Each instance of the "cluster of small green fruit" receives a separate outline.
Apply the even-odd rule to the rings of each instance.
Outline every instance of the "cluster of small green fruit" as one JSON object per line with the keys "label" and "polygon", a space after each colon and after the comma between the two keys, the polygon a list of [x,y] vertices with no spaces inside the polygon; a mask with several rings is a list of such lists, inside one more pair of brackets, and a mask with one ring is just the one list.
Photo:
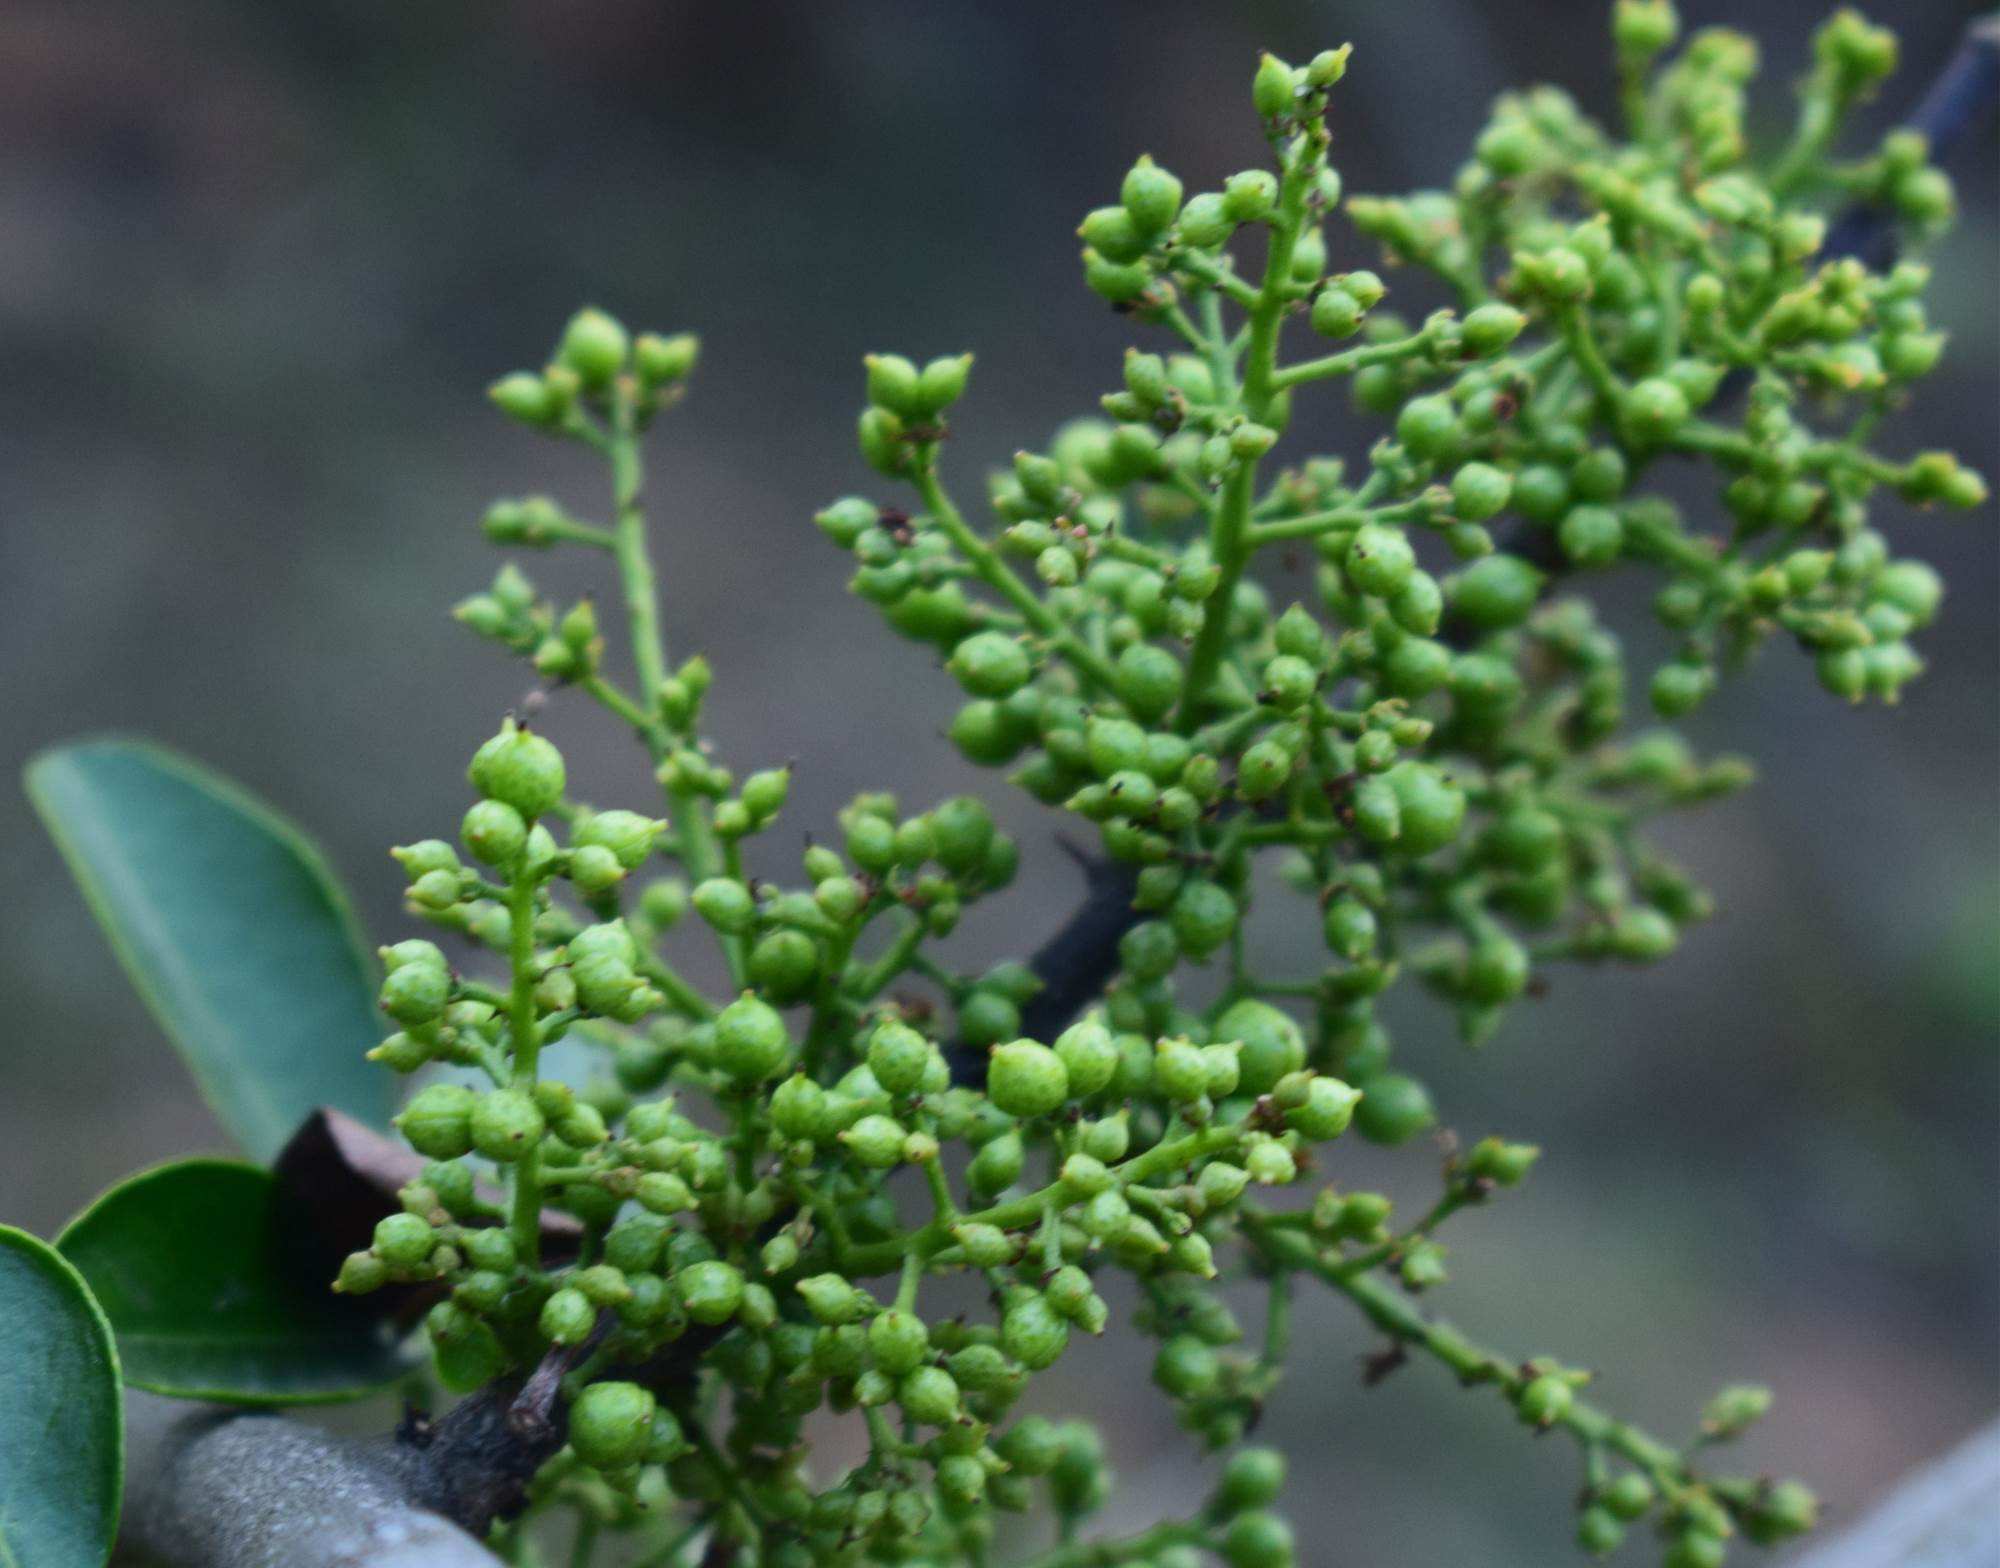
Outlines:
{"label": "cluster of small green fruit", "polygon": [[[596,549],[615,563],[636,682],[614,679],[590,602],[558,612],[512,564],[459,617],[632,729],[654,763],[665,814],[593,809],[573,796],[557,749],[512,719],[477,751],[460,839],[399,848],[412,913],[505,959],[500,981],[476,979],[423,940],[386,950],[387,1066],[460,1069],[417,1090],[398,1124],[427,1164],[339,1288],[443,1287],[427,1321],[443,1381],[458,1390],[553,1369],[566,1395],[568,1443],[537,1476],[529,1506],[647,1533],[653,1563],[986,1565],[1021,1533],[1002,1517],[1043,1503],[1059,1532],[1034,1568],[1287,1568],[1298,1552],[1274,1512],[1283,1459],[1239,1443],[1282,1382],[1296,1285],[1327,1285],[1394,1342],[1498,1393],[1530,1429],[1567,1431],[1584,1458],[1578,1539],[1596,1553],[1650,1519],[1671,1568],[1714,1568],[1734,1534],[1775,1542],[1813,1522],[1803,1486],[1709,1473],[1700,1454],[1762,1413],[1762,1389],[1725,1390],[1688,1445],[1665,1444],[1584,1400],[1582,1371],[1484,1350],[1410,1301],[1444,1278],[1443,1222],[1524,1179],[1539,1151],[1495,1138],[1446,1148],[1436,1203],[1400,1226],[1386,1197],[1320,1182],[1321,1147],[1349,1128],[1394,1145],[1435,1126],[1430,1092],[1392,1067],[1376,999],[1408,969],[1482,1040],[1550,958],[1658,960],[1707,899],[1638,835],[1652,815],[1747,783],[1743,763],[1698,761],[1675,732],[1626,729],[1624,649],[1562,577],[1628,562],[1663,575],[1656,605],[1677,649],[1648,679],[1660,717],[1689,713],[1728,663],[1780,629],[1814,652],[1833,691],[1890,698],[1918,669],[1906,638],[1937,610],[1938,580],[1868,525],[1872,494],[1971,506],[1982,484],[1941,453],[1895,463],[1867,447],[1874,424],[1938,358],[1914,263],[1880,274],[1821,253],[1826,198],[1885,200],[1919,241],[1949,217],[1949,187],[1904,137],[1852,164],[1829,155],[1839,120],[1894,60],[1887,36],[1843,12],[1823,29],[1795,140],[1767,169],[1748,161],[1741,125],[1752,46],[1712,30],[1656,71],[1676,27],[1665,0],[1620,0],[1614,14],[1629,133],[1619,140],[1550,90],[1503,100],[1452,192],[1345,204],[1393,263],[1433,273],[1456,298],[1414,326],[1387,312],[1381,275],[1329,269],[1321,222],[1341,201],[1326,115],[1347,51],[1259,67],[1252,93],[1277,162],[1197,196],[1148,158],[1082,227],[1089,286],[1184,351],[1128,354],[1123,386],[991,483],[996,530],[975,528],[945,490],[938,458],[971,358],[870,357],[862,452],[917,493],[915,512],[850,497],[818,515],[894,629],[935,648],[968,699],[950,728],[959,750],[1092,823],[1135,890],[1097,1005],[1032,1037],[1024,1022],[1044,978],[1016,961],[961,975],[928,947],[1016,873],[1017,849],[971,797],[906,816],[891,795],[859,797],[786,887],[747,861],[786,803],[786,769],[735,776],[701,734],[708,664],[667,659],[642,508],[641,434],[694,368],[692,338],[639,336],[594,309],[571,320],[550,366],[494,388],[508,415],[605,458],[614,516],[596,525],[543,496],[499,503],[485,522],[498,544]],[[1124,1538],[1077,1536],[1111,1486],[1094,1430],[1014,1411],[1026,1387],[1131,1302],[1125,1324],[1158,1342],[1153,1377],[1189,1432],[1232,1455],[1200,1508]],[[1337,377],[1388,424],[1361,473],[1319,458],[1264,476],[1299,389]],[[1327,960],[1305,977],[1266,974],[1243,929],[1265,852],[1315,904]],[[1704,533],[1653,483],[1670,459],[1715,464],[1729,531]],[[1314,600],[1277,606],[1249,572],[1260,550],[1304,546],[1318,559]],[[824,1410],[860,1420],[867,1453],[843,1472],[816,1473],[806,1418]],[[689,931],[706,931],[730,985],[712,1000],[669,956]],[[554,1042],[587,1046],[607,1070],[577,1088],[544,1072]],[[1268,1291],[1262,1332],[1246,1336],[1221,1288],[1247,1275]],[[1287,362],[1282,329],[1294,315],[1349,349]],[[1262,273],[1239,274],[1231,242],[1262,232]]]}
{"label": "cluster of small green fruit", "polygon": [[[1797,140],[1766,169],[1749,160],[1741,122],[1755,47],[1726,29],[1700,33],[1663,72],[1647,73],[1676,30],[1663,0],[1625,0],[1614,19],[1632,124],[1621,141],[1552,89],[1502,99],[1451,191],[1344,203],[1391,264],[1447,300],[1416,324],[1389,312],[1381,274],[1330,268],[1322,222],[1341,200],[1325,116],[1344,50],[1295,68],[1267,57],[1254,89],[1278,161],[1195,196],[1148,157],[1082,226],[1086,281],[1129,316],[1181,341],[1176,352],[1128,351],[1123,386],[990,483],[993,533],[969,524],[940,474],[946,416],[967,385],[968,359],[870,358],[860,447],[873,466],[915,488],[917,512],[845,498],[817,520],[859,563],[852,584],[901,634],[936,647],[967,698],[950,731],[962,753],[1097,824],[1107,854],[1136,868],[1139,907],[1161,922],[1135,932],[1109,1001],[1122,1028],[1173,1027],[1172,970],[1236,944],[1257,850],[1287,849],[1287,876],[1322,908],[1331,967],[1311,977],[1256,977],[1231,949],[1231,993],[1312,997],[1327,1061],[1363,1086],[1384,1067],[1374,998],[1405,968],[1453,1005],[1466,1039],[1485,1040],[1546,959],[1660,958],[1708,901],[1639,831],[1659,811],[1747,784],[1744,762],[1698,763],[1675,733],[1627,728],[1627,652],[1570,581],[1626,564],[1659,574],[1655,610],[1674,647],[1643,679],[1657,716],[1681,720],[1714,691],[1719,673],[1779,631],[1813,653],[1822,682],[1841,697],[1893,699],[1922,666],[1908,639],[1937,613],[1943,586],[1930,566],[1893,555],[1869,514],[1878,490],[1918,505],[1977,506],[1985,484],[1941,451],[1892,462],[1868,438],[1943,350],[1923,311],[1927,269],[1908,260],[1883,273],[1824,253],[1826,200],[1885,199],[1917,246],[1950,218],[1949,183],[1906,132],[1855,163],[1827,156],[1840,117],[1894,65],[1893,38],[1844,11],[1821,30]],[[1360,470],[1319,457],[1261,476],[1303,390],[1334,378],[1386,426]],[[1286,605],[1248,573],[1260,551],[1315,554],[1315,595]],[[1672,465],[1690,459],[1719,471],[1719,532],[1670,497]],[[1355,348],[1288,361],[1282,331],[1291,318]],[[1246,230],[1263,233],[1262,275],[1240,273],[1230,245]]]}

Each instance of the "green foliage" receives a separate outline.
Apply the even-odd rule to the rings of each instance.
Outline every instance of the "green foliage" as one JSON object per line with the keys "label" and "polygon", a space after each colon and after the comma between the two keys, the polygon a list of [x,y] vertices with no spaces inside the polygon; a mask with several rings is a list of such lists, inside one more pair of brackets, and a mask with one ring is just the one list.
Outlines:
{"label": "green foliage", "polygon": [[[1196,194],[1148,157],[1081,224],[1085,284],[1156,340],[1127,352],[1118,387],[988,482],[989,529],[952,499],[942,454],[973,360],[868,355],[859,450],[908,505],[838,499],[815,519],[895,633],[926,646],[966,698],[949,731],[959,751],[1087,823],[1124,876],[1096,987],[1075,1009],[1051,985],[1078,953],[960,973],[931,949],[1016,872],[1017,848],[971,796],[912,810],[888,792],[861,795],[789,867],[774,848],[790,770],[727,767],[703,734],[709,664],[668,657],[645,534],[643,434],[682,393],[700,346],[580,312],[545,367],[493,386],[504,415],[601,457],[611,478],[608,525],[541,495],[495,503],[484,530],[506,547],[576,546],[610,558],[633,669],[614,675],[593,601],[553,604],[511,562],[457,617],[632,731],[660,784],[660,812],[590,804],[527,711],[477,746],[458,832],[399,847],[409,910],[464,953],[412,938],[381,950],[379,1065],[425,1078],[396,1124],[427,1165],[338,1273],[341,1297],[416,1286],[443,1385],[561,1384],[569,1444],[535,1476],[527,1508],[639,1533],[650,1561],[761,1565],[992,1563],[1040,1508],[1058,1531],[1032,1568],[1287,1568],[1301,1551],[1279,1514],[1283,1459],[1241,1442],[1283,1383],[1296,1290],[1331,1288],[1392,1342],[1376,1373],[1418,1353],[1579,1449],[1578,1542],[1601,1553],[1646,1521],[1676,1568],[1809,1527],[1811,1493],[1707,1465],[1769,1402],[1763,1389],[1725,1389],[1686,1445],[1661,1441],[1589,1402],[1586,1372],[1485,1349],[1413,1303],[1447,1277],[1444,1222],[1525,1180],[1541,1151],[1495,1136],[1444,1146],[1440,1195],[1418,1216],[1325,1179],[1344,1135],[1409,1145],[1439,1125],[1441,1095],[1397,1067],[1378,1001],[1408,975],[1481,1044],[1552,964],[1662,961],[1709,901],[1644,835],[1654,818],[1747,785],[1749,766],[1627,721],[1630,686],[1671,724],[1768,641],[1800,646],[1838,697],[1893,699],[1922,666],[1910,640],[1938,611],[1940,582],[1874,526],[1876,500],[1968,508],[1986,489],[1948,454],[1882,455],[1872,432],[1939,357],[1915,259],[1881,272],[1825,252],[1825,209],[1858,198],[1887,208],[1912,255],[1950,218],[1950,186],[1906,135],[1852,160],[1831,151],[1843,116],[1894,64],[1891,38],[1845,11],[1822,28],[1792,141],[1759,161],[1742,129],[1755,47],[1714,28],[1665,59],[1679,27],[1667,0],[1619,0],[1612,17],[1626,126],[1614,133],[1551,88],[1501,99],[1449,190],[1344,199],[1326,114],[1349,52],[1261,62],[1250,89],[1272,161]],[[299,1091],[343,1103],[355,958],[340,903],[310,857],[183,771],[100,747],[43,761],[31,783],[131,968],[199,1064],[296,1063]],[[253,1256],[223,1252],[171,1288],[129,1274],[205,1215],[267,1198],[255,1172],[207,1164],[119,1188],[66,1237],[131,1341],[135,1379],[244,1396],[354,1386],[301,1348],[280,1369],[176,1342],[206,1290],[236,1281],[244,1321],[272,1319]],[[1093,1428],[1014,1413],[1028,1384],[1113,1327],[1150,1338],[1158,1394],[1196,1442],[1226,1456],[1209,1499],[1132,1536],[1081,1542],[1112,1481]],[[1274,974],[1244,933],[1272,860],[1327,952],[1309,974]],[[1582,589],[1615,566],[1648,580],[1671,653],[1640,671]],[[1358,462],[1292,451],[1294,416],[1325,382],[1344,382],[1372,443]],[[1381,246],[1383,271],[1329,272],[1323,225],[1337,211]],[[1311,602],[1275,604],[1253,569],[1273,549],[1314,559]],[[807,1417],[851,1416],[866,1452],[845,1468],[813,1455]],[[308,1104],[239,1105],[252,1147],[267,1153]],[[676,963],[683,943],[711,944],[730,979],[710,997]],[[1265,1292],[1262,1326],[1246,1332],[1222,1287],[1251,1280]],[[578,1088],[545,1072],[558,1041],[599,1064]],[[1666,482],[1678,465],[1716,497],[1684,512]],[[1297,358],[1292,324],[1347,346]],[[249,891],[223,912],[213,856]]]}
{"label": "green foliage", "polygon": [[76,1272],[51,1248],[23,1232],[0,1225],[0,1321],[7,1325],[7,1354],[0,1361],[0,1559],[15,1568],[97,1568],[107,1560],[117,1526],[123,1464],[123,1432],[118,1358],[110,1329]]}
{"label": "green foliage", "polygon": [[394,1098],[356,1054],[376,1033],[369,1000],[374,978],[346,899],[315,849],[289,824],[237,786],[162,747],[106,738],[51,749],[28,765],[26,786],[127,974],[187,1063],[218,1118],[252,1156],[270,1159],[316,1106],[330,1105],[377,1125],[386,1125]]}
{"label": "green foliage", "polygon": [[56,1246],[87,1284],[115,1333],[125,1382],[152,1392],[240,1404],[304,1404],[351,1399],[380,1388],[410,1369],[380,1328],[302,1273],[287,1253],[292,1220],[276,1201],[274,1178],[256,1167],[216,1159],[186,1160],[129,1178],[106,1193],[62,1232]]}

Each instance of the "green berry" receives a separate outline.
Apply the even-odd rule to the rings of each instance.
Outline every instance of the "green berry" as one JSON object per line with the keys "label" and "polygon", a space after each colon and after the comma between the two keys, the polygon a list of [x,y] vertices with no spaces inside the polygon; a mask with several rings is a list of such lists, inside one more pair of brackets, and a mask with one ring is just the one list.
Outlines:
{"label": "green berry", "polygon": [[1233,1004],[1215,1021],[1215,1039],[1240,1042],[1238,1092],[1254,1096],[1269,1092],[1284,1075],[1299,1070],[1305,1063],[1305,1040],[1297,1023],[1288,1015],[1268,1003],[1248,997]]}
{"label": "green berry", "polygon": [[734,1266],[725,1262],[711,1260],[694,1263],[683,1269],[674,1278],[675,1287],[688,1314],[695,1322],[710,1325],[720,1324],[735,1316],[744,1299],[745,1283],[742,1273]]}
{"label": "green berry", "polygon": [[613,1471],[638,1463],[645,1457],[658,1404],[652,1392],[631,1382],[598,1382],[585,1387],[570,1409],[569,1444],[582,1462],[600,1470]]}
{"label": "green berry", "polygon": [[401,1023],[411,1026],[432,1023],[443,1015],[451,990],[450,976],[441,964],[421,963],[402,964],[387,972],[379,993],[379,1004],[384,1012]]}
{"label": "green berry", "polygon": [[429,1259],[437,1239],[430,1225],[420,1217],[405,1213],[388,1215],[376,1224],[373,1235],[373,1252],[390,1268],[400,1270],[416,1269]]}
{"label": "green berry", "polygon": [[1466,522],[1484,522],[1501,512],[1507,504],[1511,491],[1511,481],[1506,473],[1486,463],[1474,462],[1462,466],[1453,477],[1452,488],[1454,515]]}
{"label": "green berry", "polygon": [[1024,1296],[1008,1308],[1001,1319],[1001,1344],[1006,1353],[1031,1371],[1039,1371],[1053,1365],[1067,1346],[1069,1325],[1042,1295]]}
{"label": "green berry", "polygon": [[1517,1406],[1522,1422],[1540,1428],[1550,1426],[1567,1414],[1573,1402],[1573,1390],[1568,1380],[1558,1375],[1550,1374],[1536,1377],[1518,1395]]}
{"label": "green berry", "polygon": [[948,662],[948,668],[968,694],[978,697],[1005,698],[1026,684],[1032,673],[1032,664],[1026,649],[1014,638],[997,630],[978,633],[960,642]]}
{"label": "green berry", "polygon": [[755,1084],[779,1075],[790,1057],[791,1044],[781,1016],[768,1004],[748,993],[728,1005],[715,1019],[714,1063],[739,1084]]}
{"label": "green berry", "polygon": [[496,1089],[479,1096],[472,1108],[469,1123],[472,1145],[482,1156],[503,1163],[517,1161],[534,1149],[546,1131],[545,1116],[530,1094],[516,1089]]}
{"label": "green berry", "polygon": [[455,1159],[469,1152],[472,1147],[470,1121],[475,1102],[474,1092],[461,1085],[437,1082],[419,1091],[396,1119],[396,1125],[417,1152],[433,1159]]}
{"label": "green berry", "polygon": [[593,388],[605,386],[623,369],[630,347],[628,335],[621,324],[602,310],[587,308],[574,315],[566,325],[558,350],[558,359],[578,376],[584,385]]}
{"label": "green berry", "polygon": [[528,825],[519,812],[504,802],[488,799],[476,803],[465,813],[461,826],[461,839],[468,851],[481,861],[493,866],[507,866],[519,858],[528,841]]}
{"label": "green berry", "polygon": [[1171,1396],[1182,1399],[1199,1398],[1214,1389],[1220,1377],[1221,1367],[1215,1351],[1198,1337],[1185,1334],[1175,1336],[1164,1343],[1156,1357],[1153,1372],[1154,1381]]}
{"label": "green berry", "polygon": [[950,1373],[939,1367],[918,1367],[903,1376],[897,1385],[896,1398],[905,1415],[919,1424],[942,1427],[956,1419],[959,1409],[959,1388]]}
{"label": "green berry", "polygon": [[1466,350],[1474,357],[1487,358],[1498,353],[1512,343],[1526,326],[1526,317],[1511,306],[1496,302],[1478,306],[1466,315],[1461,326],[1462,337]]}
{"label": "green berry", "polygon": [[1117,1048],[1108,1030],[1093,1018],[1087,1018],[1069,1027],[1057,1038],[1052,1048],[1065,1070],[1068,1094],[1079,1099],[1087,1099],[1108,1087],[1116,1074],[1120,1059]]}
{"label": "green berry", "polygon": [[1310,1141],[1325,1141],[1337,1137],[1348,1128],[1360,1097],[1360,1092],[1337,1079],[1315,1075],[1308,1084],[1304,1103],[1286,1111],[1286,1124]]}
{"label": "green berry", "polygon": [[1180,207],[1183,188],[1180,180],[1155,164],[1150,157],[1142,156],[1125,177],[1120,192],[1123,207],[1141,234],[1152,235],[1162,232],[1172,223]]}
{"label": "green berry", "polygon": [[1222,1542],[1222,1556],[1230,1568],[1292,1568],[1296,1561],[1295,1539],[1290,1526],[1278,1516],[1260,1511],[1242,1513],[1231,1522]]}
{"label": "green berry", "polygon": [[1069,1094],[1068,1072],[1057,1053],[1038,1043],[1023,1039],[994,1047],[988,1062],[987,1092],[994,1105],[1011,1117],[1026,1119],[1047,1114],[1060,1106]]}
{"label": "green berry", "polygon": [[1455,611],[1481,630],[1497,630],[1518,624],[1528,616],[1540,593],[1544,574],[1518,556],[1492,553],[1453,575],[1446,584],[1447,599]]}
{"label": "green berry", "polygon": [[1461,435],[1457,412],[1448,398],[1442,395],[1429,395],[1413,399],[1405,405],[1397,420],[1396,437],[1419,460],[1443,460],[1458,446]]}
{"label": "green berry", "polygon": [[876,1366],[889,1375],[900,1378],[917,1369],[929,1354],[930,1346],[928,1333],[921,1319],[906,1311],[892,1310],[879,1314],[868,1326],[868,1348]]}
{"label": "green berry", "polygon": [[546,739],[516,726],[511,719],[505,722],[500,733],[480,746],[468,769],[468,780],[484,798],[511,806],[525,821],[532,822],[561,801],[566,785],[566,770],[559,751]]}
{"label": "green berry", "polygon": [[1395,595],[1410,579],[1415,569],[1415,552],[1401,529],[1369,523],[1356,531],[1345,555],[1345,566],[1348,579],[1362,593],[1385,598]]}
{"label": "green berry", "polygon": [[1240,1449],[1229,1457],[1216,1489],[1214,1505],[1216,1511],[1226,1517],[1267,1506],[1276,1499],[1283,1487],[1287,1466],[1284,1454],[1275,1448],[1250,1447]]}
{"label": "green berry", "polygon": [[1436,1115],[1429,1093],[1422,1084],[1408,1077],[1394,1074],[1378,1074],[1358,1084],[1362,1097],[1355,1109],[1355,1126],[1366,1139],[1379,1144],[1396,1145],[1407,1142],[1435,1125]]}
{"label": "green berry", "polygon": [[1180,662],[1163,648],[1139,642],[1128,648],[1120,655],[1116,668],[1116,691],[1121,701],[1141,721],[1150,722],[1166,715],[1180,699],[1182,676]]}

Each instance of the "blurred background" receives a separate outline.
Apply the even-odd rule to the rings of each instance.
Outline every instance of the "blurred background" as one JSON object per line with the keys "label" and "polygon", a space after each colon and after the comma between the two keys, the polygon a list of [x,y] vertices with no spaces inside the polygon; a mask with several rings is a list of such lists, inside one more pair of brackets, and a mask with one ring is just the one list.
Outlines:
{"label": "blurred background", "polygon": [[[1147,149],[1199,187],[1260,155],[1246,94],[1257,51],[1356,44],[1334,117],[1350,191],[1447,181],[1499,89],[1547,78],[1608,109],[1608,46],[1594,6],[1539,0],[1219,5],[530,3],[15,0],[0,10],[0,657],[11,697],[0,740],[9,779],[35,748],[82,731],[125,728],[164,738],[248,782],[320,838],[379,936],[403,930],[388,844],[448,829],[464,804],[463,760],[527,683],[445,615],[495,564],[474,523],[491,497],[547,488],[600,511],[600,475],[492,415],[480,391],[498,373],[540,362],[570,309],[593,300],[640,327],[699,329],[708,345],[694,395],[653,448],[670,642],[716,661],[713,728],[736,766],[799,759],[788,826],[823,831],[855,789],[892,784],[917,803],[983,782],[940,738],[954,688],[919,649],[889,640],[807,518],[827,498],[871,484],[851,446],[863,351],[979,352],[952,455],[963,484],[1115,385],[1125,330],[1079,283],[1072,226]],[[1746,1461],[1812,1477],[1838,1520],[1995,1411],[2000,1378],[1994,1209],[2000,1020],[2000,654],[1994,511],[1883,517],[1897,545],[1940,564],[1954,595],[1921,647],[1933,666],[1899,709],[1841,709],[1778,647],[1693,721],[1698,743],[1759,758],[1759,788],[1673,825],[1668,837],[1719,894],[1723,914],[1653,972],[1565,973],[1481,1055],[1462,1052],[1435,1013],[1411,1011],[1400,1051],[1434,1079],[1454,1126],[1544,1142],[1551,1152],[1523,1194],[1460,1222],[1440,1308],[1493,1344],[1604,1368],[1607,1401],[1676,1435],[1720,1382],[1757,1377],[1779,1393]],[[1364,1392],[1356,1366],[1372,1339],[1341,1301],[1308,1307],[1296,1375],[1263,1428],[1295,1453],[1291,1499],[1317,1563],[1529,1565],[1566,1560],[1575,1458],[1424,1365]],[[221,1137],[121,976],[16,789],[0,792],[7,940],[0,948],[0,1217],[49,1233],[111,1179]],[[1952,445],[1992,475],[1996,464],[1996,151],[1990,126],[1956,164],[1966,218],[1941,255],[1934,310],[1953,352],[1888,444]],[[1143,1346],[1095,1345],[1064,1363],[1063,1402],[1104,1417],[1135,1519],[1181,1505],[1195,1465],[1145,1381]],[[1027,949],[1076,885],[1048,812],[997,793],[1028,851],[1021,880],[956,938],[970,961]],[[1765,129],[1781,135],[1817,3],[1683,1],[1690,22],[1752,19],[1766,48]],[[643,802],[645,771],[617,728],[558,698],[547,720],[594,799]],[[1868,118],[1886,124],[1942,64],[1973,7],[1900,0],[1906,66]],[[1432,1158],[1349,1154],[1341,1178],[1430,1192]],[[551,587],[590,586],[571,565],[532,563]],[[1332,440],[1359,454],[1373,433],[1354,418]]]}

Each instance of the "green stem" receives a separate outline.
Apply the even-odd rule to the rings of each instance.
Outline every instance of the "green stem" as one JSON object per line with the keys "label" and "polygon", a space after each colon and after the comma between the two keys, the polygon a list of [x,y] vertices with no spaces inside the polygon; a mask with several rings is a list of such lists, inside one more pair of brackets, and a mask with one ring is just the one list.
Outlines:
{"label": "green stem", "polygon": [[[1313,1274],[1349,1297],[1378,1329],[1405,1346],[1423,1351],[1454,1372],[1465,1385],[1493,1384],[1512,1397],[1533,1377],[1519,1362],[1477,1345],[1448,1323],[1429,1319],[1377,1273],[1348,1274],[1322,1256],[1308,1236],[1246,1217],[1245,1238],[1276,1263]],[[1649,1473],[1669,1496],[1686,1488],[1692,1480],[1678,1450],[1586,1401],[1576,1400],[1556,1422],[1585,1447],[1609,1448]]]}
{"label": "green stem", "polygon": [[[513,875],[509,895],[511,981],[508,1007],[513,1062],[511,1088],[531,1095],[536,1085],[541,1038],[535,997],[534,954],[534,925],[536,910],[536,882],[523,856]],[[530,1268],[539,1267],[541,1192],[538,1148],[530,1147],[511,1168],[511,1232],[519,1256]]]}
{"label": "green stem", "polygon": [[1387,343],[1369,345],[1297,363],[1276,371],[1272,378],[1272,385],[1280,390],[1310,382],[1350,374],[1373,365],[1396,362],[1425,352],[1429,340],[1422,332]]}
{"label": "green stem", "polygon": [[933,458],[921,463],[913,481],[931,516],[984,582],[1012,604],[1031,628],[1050,643],[1060,648],[1075,668],[1101,689],[1111,690],[1116,676],[1109,662],[1070,631],[968,523],[938,481]]}
{"label": "green stem", "polygon": [[[1248,304],[1247,339],[1240,400],[1244,414],[1252,421],[1268,424],[1279,390],[1275,363],[1280,327],[1293,297],[1288,286],[1293,255],[1305,218],[1306,202],[1321,163],[1313,142],[1301,137],[1286,164],[1261,287]],[[1231,603],[1255,546],[1249,537],[1250,517],[1256,498],[1258,459],[1244,458],[1231,473],[1210,528],[1211,556],[1220,571],[1218,586],[1205,602],[1204,617],[1188,662],[1178,726],[1183,734],[1191,733],[1199,724],[1226,647]]]}

